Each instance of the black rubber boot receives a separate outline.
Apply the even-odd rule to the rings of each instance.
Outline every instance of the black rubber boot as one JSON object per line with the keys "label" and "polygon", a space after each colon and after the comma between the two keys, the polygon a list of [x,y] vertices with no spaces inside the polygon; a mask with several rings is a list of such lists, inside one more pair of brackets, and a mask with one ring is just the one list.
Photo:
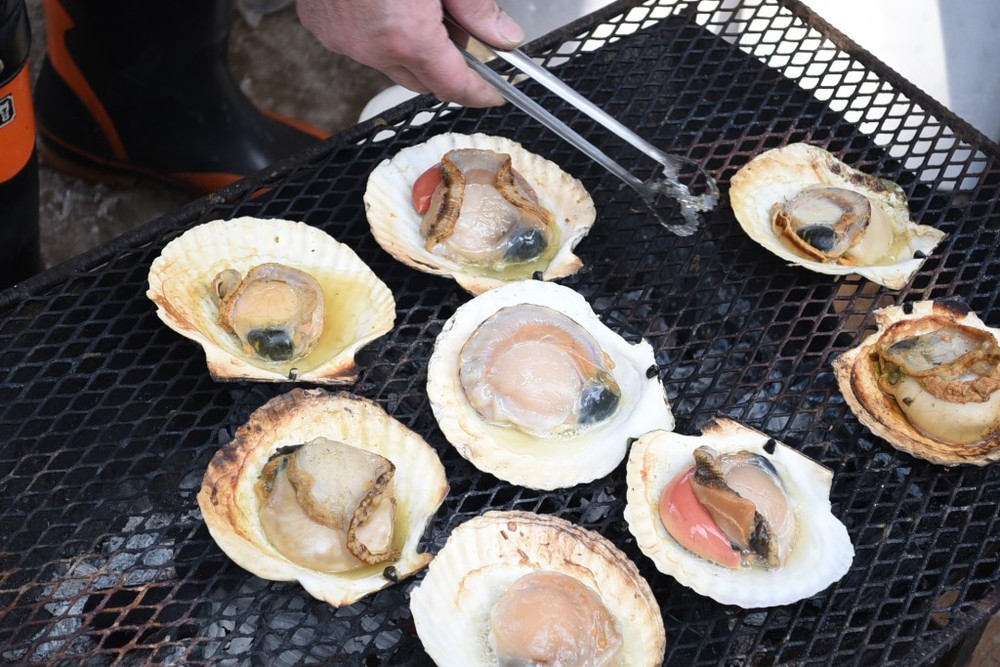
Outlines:
{"label": "black rubber boot", "polygon": [[137,174],[149,175],[201,192],[211,192],[316,142],[323,134],[296,122],[260,112],[239,89],[229,70],[227,50],[232,0],[44,0],[48,37],[46,57],[37,80],[35,96],[42,156],[53,167],[95,180],[121,185],[133,183]]}
{"label": "black rubber boot", "polygon": [[0,0],[0,287],[7,287],[41,270],[42,266],[39,233],[39,188],[37,155],[35,147],[35,124],[27,60],[30,46],[30,26],[23,0]]}

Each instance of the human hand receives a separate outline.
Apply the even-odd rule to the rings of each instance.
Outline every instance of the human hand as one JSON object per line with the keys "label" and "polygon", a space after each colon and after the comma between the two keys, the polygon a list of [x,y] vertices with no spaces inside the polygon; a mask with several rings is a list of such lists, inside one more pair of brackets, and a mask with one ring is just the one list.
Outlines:
{"label": "human hand", "polygon": [[492,0],[297,0],[297,11],[301,22],[326,48],[381,71],[398,83],[418,93],[432,93],[442,100],[473,107],[498,106],[504,102],[494,88],[468,67],[461,53],[451,41],[443,20],[445,11],[476,37],[496,48],[505,49],[516,47],[523,39],[523,30]]}

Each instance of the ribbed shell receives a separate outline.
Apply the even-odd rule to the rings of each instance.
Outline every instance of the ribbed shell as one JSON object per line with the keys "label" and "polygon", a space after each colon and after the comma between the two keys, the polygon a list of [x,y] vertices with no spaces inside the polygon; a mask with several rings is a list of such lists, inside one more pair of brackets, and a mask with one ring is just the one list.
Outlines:
{"label": "ribbed shell", "polygon": [[[394,582],[382,575],[386,566],[394,566],[396,580],[405,578],[424,567],[433,556],[416,551],[427,522],[440,506],[448,490],[444,469],[434,450],[423,439],[390,416],[374,402],[342,392],[333,394],[321,389],[296,389],[272,399],[253,413],[231,441],[215,454],[205,473],[197,499],[210,534],[222,550],[241,567],[267,580],[298,581],[309,594],[334,606],[347,605]],[[402,551],[399,559],[363,570],[339,574],[316,572],[288,560],[270,544],[258,519],[259,503],[254,488],[265,464],[280,448],[309,442],[319,435],[380,454],[396,466],[394,484],[397,507],[396,525]]]}
{"label": "ribbed shell", "polygon": [[[459,453],[479,469],[511,483],[531,488],[551,490],[590,481],[610,473],[625,457],[628,440],[654,428],[672,429],[675,423],[657,372],[646,374],[655,364],[652,347],[646,340],[632,345],[602,323],[583,297],[570,288],[553,283],[529,280],[503,286],[479,295],[459,308],[445,324],[436,341],[428,366],[427,390],[433,412],[444,435]],[[486,423],[472,407],[465,395],[459,377],[460,357],[463,345],[480,324],[500,309],[519,304],[539,304],[564,313],[590,333],[614,362],[613,376],[622,392],[618,410],[608,421],[582,428],[577,433],[537,437]]]}
{"label": "ribbed shell", "polygon": [[900,306],[895,306],[877,310],[875,314],[878,330],[865,339],[860,345],[838,356],[833,363],[839,387],[853,413],[873,433],[898,449],[919,458],[938,464],[951,466],[960,464],[985,465],[1000,460],[1000,435],[977,444],[967,445],[942,442],[917,431],[906,418],[896,404],[894,398],[885,394],[878,386],[876,372],[870,359],[870,354],[888,327],[899,321],[916,321],[930,316],[943,317],[956,323],[986,331],[1000,341],[1000,332],[985,325],[976,314],[959,304],[945,301],[922,301]]}
{"label": "ribbed shell", "polygon": [[411,202],[412,185],[426,170],[436,165],[449,150],[460,148],[479,148],[510,154],[513,168],[532,185],[542,206],[550,211],[559,230],[560,248],[543,272],[543,279],[551,280],[573,274],[581,268],[582,262],[572,251],[595,222],[596,212],[592,199],[581,183],[554,163],[525,149],[519,144],[503,137],[480,134],[444,133],[421,144],[403,149],[392,158],[382,161],[370,174],[364,198],[367,216],[376,241],[397,260],[422,272],[451,277],[470,293],[479,294],[512,279],[487,275],[470,267],[429,252],[420,233],[421,216]]}
{"label": "ribbed shell", "polygon": [[658,605],[647,582],[642,578],[633,562],[601,535],[556,517],[517,511],[492,511],[459,525],[452,533],[429,567],[423,581],[412,590],[410,606],[418,634],[425,649],[439,667],[489,666],[498,664],[488,642],[490,609],[509,585],[522,575],[539,570],[550,570],[573,576],[599,593],[604,603],[620,622],[624,645],[618,664],[633,667],[662,665],[666,643],[664,626]]}
{"label": "ribbed shell", "polygon": [[[801,143],[770,150],[755,157],[732,177],[729,197],[734,214],[740,225],[752,239],[782,259],[816,272],[834,275],[858,274],[872,281],[893,289],[900,289],[906,284],[945,234],[930,226],[918,225],[910,220],[907,200],[901,188],[893,182],[863,173],[842,162],[821,148]],[[884,211],[894,231],[895,256],[871,266],[826,263],[807,259],[794,252],[777,237],[772,229],[771,210],[773,205],[792,198],[805,188],[814,185],[824,185],[848,189],[862,194]]]}
{"label": "ribbed shell", "polygon": [[[341,384],[353,382],[358,376],[354,356],[361,347],[391,330],[395,320],[395,303],[391,291],[352,250],[319,229],[296,221],[245,217],[229,220],[217,220],[194,227],[166,245],[150,267],[148,296],[157,306],[157,314],[168,327],[203,346],[209,371],[216,380],[300,381],[321,384]],[[245,275],[250,268],[268,262],[277,262],[300,269],[319,281],[326,295],[326,314],[324,330],[315,349],[306,357],[281,365],[244,354],[237,339],[218,323],[219,309],[211,294],[213,279],[223,269],[232,268]]]}
{"label": "ribbed shell", "polygon": [[[854,550],[846,528],[832,513],[829,497],[833,474],[829,470],[782,443],[775,442],[774,453],[769,455],[764,447],[771,439],[759,432],[727,419],[718,419],[704,428],[701,436],[686,436],[667,431],[653,431],[644,435],[633,444],[627,465],[627,503],[624,516],[640,550],[653,561],[659,571],[674,577],[678,582],[721,603],[750,608],[784,605],[812,596],[840,579],[849,569],[854,557]],[[693,452],[699,445],[708,445],[721,454],[745,450],[765,456],[778,471],[794,508],[798,532],[791,552],[782,567],[774,569],[745,568],[731,569],[695,555],[677,542],[666,530],[659,516],[659,501],[663,491],[672,480],[694,464]]]}

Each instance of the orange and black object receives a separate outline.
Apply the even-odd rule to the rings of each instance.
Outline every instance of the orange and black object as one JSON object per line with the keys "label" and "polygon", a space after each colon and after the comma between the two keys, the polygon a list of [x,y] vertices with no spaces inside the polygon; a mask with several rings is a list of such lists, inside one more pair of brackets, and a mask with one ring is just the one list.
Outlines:
{"label": "orange and black object", "polygon": [[152,176],[200,193],[214,191],[314,143],[324,134],[292,120],[258,110],[237,86],[229,69],[227,49],[232,13],[232,0],[44,0],[48,45],[35,90],[41,153],[46,164],[89,179],[119,185],[129,185],[140,175]]}
{"label": "orange and black object", "polygon": [[35,132],[35,120],[32,102],[28,61],[30,42],[30,25],[23,0],[0,0],[0,287],[6,287],[41,270],[42,266],[39,235],[39,187]]}

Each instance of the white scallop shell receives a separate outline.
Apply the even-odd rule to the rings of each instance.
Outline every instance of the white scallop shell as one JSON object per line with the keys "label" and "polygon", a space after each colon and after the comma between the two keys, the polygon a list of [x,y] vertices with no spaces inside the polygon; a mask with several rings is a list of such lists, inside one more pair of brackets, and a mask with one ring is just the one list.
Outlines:
{"label": "white scallop shell", "polygon": [[[653,561],[658,570],[673,577],[680,583],[721,603],[750,608],[784,605],[809,597],[823,590],[846,574],[853,560],[854,550],[846,528],[832,513],[829,496],[832,480],[832,471],[776,440],[773,454],[768,454],[764,446],[771,440],[768,436],[728,419],[718,419],[704,428],[701,436],[687,436],[665,431],[653,431],[644,435],[633,444],[627,465],[627,503],[624,516],[640,550]],[[694,464],[693,452],[700,445],[708,445],[720,453],[745,450],[765,456],[776,468],[791,500],[797,523],[797,534],[792,550],[782,567],[774,569],[756,568],[731,569],[702,558],[683,547],[667,532],[659,515],[659,497],[671,481]]]}
{"label": "white scallop shell", "polygon": [[553,571],[572,576],[599,593],[604,603],[621,624],[623,647],[617,666],[642,667],[662,664],[666,643],[663,621],[652,591],[632,561],[601,535],[556,517],[516,511],[506,512],[492,511],[457,526],[430,565],[422,582],[411,591],[410,607],[418,634],[425,649],[439,667],[484,667],[498,664],[488,640],[490,610],[507,588],[519,577],[538,570]]}
{"label": "white scallop shell", "polygon": [[[388,565],[395,567],[395,580],[402,579],[425,567],[433,556],[416,550],[428,521],[442,503],[448,490],[444,469],[434,450],[426,442],[371,401],[345,393],[332,394],[322,389],[296,389],[272,399],[253,413],[231,441],[215,454],[205,473],[197,499],[212,538],[237,565],[266,580],[298,581],[309,594],[334,606],[347,605],[394,582],[382,575]],[[305,443],[321,436],[373,452],[390,460],[396,467],[393,483],[397,502],[396,527],[401,554],[397,560],[343,573],[322,573],[303,567],[285,557],[270,543],[259,520],[259,503],[254,488],[266,463],[280,448]]]}
{"label": "white scallop shell", "polygon": [[[243,217],[230,220],[217,220],[194,227],[166,245],[150,267],[148,297],[157,305],[157,314],[167,326],[203,346],[209,371],[216,380],[251,379],[276,382],[294,380],[322,384],[352,383],[358,376],[354,356],[361,347],[391,330],[395,320],[395,303],[391,291],[350,248],[340,243],[321,230],[303,223],[285,220]],[[276,262],[307,272],[323,286],[326,309],[325,328],[314,350],[305,357],[282,365],[244,354],[237,338],[222,328],[218,321],[219,309],[211,294],[213,280],[220,271],[231,268],[245,274],[250,268],[268,262]]]}
{"label": "white scallop shell", "polygon": [[[907,200],[901,188],[893,182],[863,173],[842,162],[821,148],[802,143],[797,143],[767,151],[755,157],[732,176],[729,197],[734,214],[741,226],[752,239],[782,259],[816,272],[833,275],[858,274],[872,281],[893,289],[900,289],[906,284],[945,234],[931,226],[919,225],[910,220]],[[790,200],[805,187],[819,184],[842,188],[860,193],[885,212],[893,230],[894,240],[888,256],[871,266],[824,263],[800,256],[779,239],[772,230],[771,211],[773,204]]]}
{"label": "white scallop shell", "polygon": [[996,435],[980,443],[972,444],[947,443],[928,436],[915,429],[895,404],[895,399],[885,394],[879,387],[876,373],[871,360],[872,351],[891,325],[905,321],[915,322],[928,317],[939,318],[987,332],[1000,342],[1000,331],[987,327],[975,313],[946,301],[920,301],[901,306],[895,306],[876,310],[875,314],[878,330],[855,347],[838,356],[833,363],[838,385],[848,405],[859,421],[875,434],[897,449],[933,463],[951,466],[961,464],[986,465],[1000,460],[1000,436]]}
{"label": "white scallop shell", "polygon": [[543,207],[551,212],[559,232],[559,249],[543,272],[543,279],[550,280],[573,274],[581,268],[583,262],[572,252],[596,220],[596,211],[591,197],[581,183],[554,163],[525,149],[519,144],[507,138],[482,134],[445,133],[433,137],[421,144],[403,149],[392,158],[382,161],[370,174],[364,198],[367,216],[376,241],[397,260],[420,271],[454,278],[458,284],[471,293],[478,294],[511,280],[489,275],[470,267],[429,252],[420,233],[421,219],[411,201],[412,185],[426,170],[439,163],[443,155],[454,148],[479,148],[509,154],[514,168],[532,185]]}
{"label": "white scallop shell", "polygon": [[[633,345],[602,323],[583,297],[570,288],[553,283],[529,280],[510,284],[485,292],[459,307],[438,335],[428,366],[427,393],[436,419],[444,435],[460,454],[479,469],[511,483],[531,488],[548,490],[567,487],[599,478],[611,472],[625,456],[629,439],[655,428],[672,429],[674,422],[664,389],[656,373],[647,378],[647,372],[655,363],[652,346],[645,340]],[[568,434],[537,437],[485,422],[467,400],[459,378],[460,355],[465,342],[480,324],[502,308],[521,304],[537,304],[557,310],[574,320],[593,336],[614,362],[613,376],[622,391],[619,408],[609,420]]]}

